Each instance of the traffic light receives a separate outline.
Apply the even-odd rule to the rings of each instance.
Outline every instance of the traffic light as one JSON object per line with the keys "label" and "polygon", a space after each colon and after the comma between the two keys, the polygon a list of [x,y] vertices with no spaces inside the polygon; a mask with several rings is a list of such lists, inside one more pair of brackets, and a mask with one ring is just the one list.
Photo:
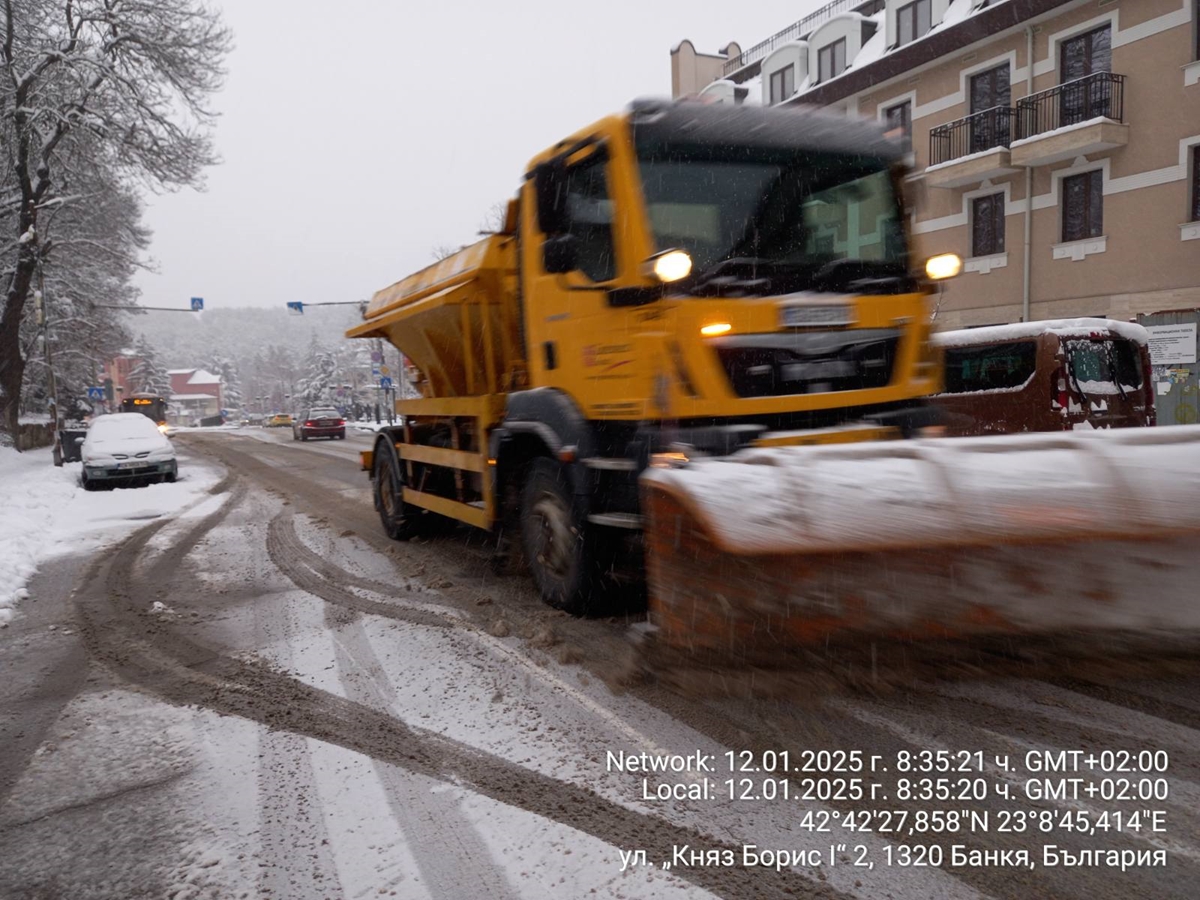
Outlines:
{"label": "traffic light", "polygon": [[105,397],[108,403],[112,403],[114,400],[114,386],[111,378],[105,378],[103,381],[103,386],[105,394]]}

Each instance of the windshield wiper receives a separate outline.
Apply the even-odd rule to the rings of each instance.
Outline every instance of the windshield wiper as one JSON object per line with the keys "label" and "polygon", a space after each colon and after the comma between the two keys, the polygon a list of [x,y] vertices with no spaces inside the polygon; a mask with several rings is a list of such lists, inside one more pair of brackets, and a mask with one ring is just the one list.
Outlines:
{"label": "windshield wiper", "polygon": [[[765,267],[774,267],[777,263],[769,259],[754,257],[731,257],[719,260],[693,277],[691,286],[693,290],[711,286],[720,290],[726,288],[767,288],[770,284],[770,279],[759,275],[756,270]],[[731,273],[740,269],[749,270],[750,277],[739,277]]]}
{"label": "windshield wiper", "polygon": [[744,268],[755,268],[773,265],[774,261],[768,259],[756,257],[731,257],[721,259],[711,265],[694,277],[697,284],[703,283],[712,279],[731,269]]}
{"label": "windshield wiper", "polygon": [[893,286],[907,282],[908,273],[901,264],[889,261],[840,258],[825,263],[814,274],[812,280],[812,291],[826,291],[858,289],[875,286]]}
{"label": "windshield wiper", "polygon": [[1090,398],[1083,389],[1075,370],[1075,359],[1076,355],[1079,351],[1076,349],[1071,349],[1068,362],[1068,369],[1070,376],[1075,388],[1090,410],[1091,402]]}
{"label": "windshield wiper", "polygon": [[1128,398],[1127,392],[1121,383],[1121,374],[1117,356],[1116,342],[1106,341],[1106,345],[1109,368],[1122,400],[1127,402]]}

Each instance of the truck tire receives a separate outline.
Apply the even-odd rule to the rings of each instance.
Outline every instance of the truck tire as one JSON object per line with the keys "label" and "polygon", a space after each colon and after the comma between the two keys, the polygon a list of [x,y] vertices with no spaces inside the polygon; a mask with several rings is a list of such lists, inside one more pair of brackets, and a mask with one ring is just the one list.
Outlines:
{"label": "truck tire", "polygon": [[418,534],[418,527],[421,517],[421,511],[409,504],[404,503],[402,498],[403,476],[396,462],[388,455],[377,451],[375,455],[373,482],[375,497],[375,505],[379,513],[384,532],[393,540],[407,541]]}
{"label": "truck tire", "polygon": [[574,499],[568,476],[562,465],[548,457],[534,459],[529,468],[522,493],[520,509],[521,535],[525,558],[544,601],[551,606],[580,617],[601,612],[604,598],[601,537],[596,529],[578,521],[574,509]]}

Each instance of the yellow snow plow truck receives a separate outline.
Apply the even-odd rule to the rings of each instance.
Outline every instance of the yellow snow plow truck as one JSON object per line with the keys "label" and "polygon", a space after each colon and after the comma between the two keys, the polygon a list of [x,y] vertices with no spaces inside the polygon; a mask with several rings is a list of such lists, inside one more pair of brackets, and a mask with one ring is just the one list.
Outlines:
{"label": "yellow snow plow truck", "polygon": [[[396,401],[403,425],[383,431],[363,459],[385,531],[402,540],[443,516],[496,532],[498,554],[524,558],[546,603],[580,615],[611,605],[611,573],[623,547],[644,545],[651,622],[663,647],[772,664],[785,649],[831,641],[1091,629],[1142,632],[1200,626],[1200,431],[1188,428],[950,440],[929,437],[938,415],[923,399],[941,388],[941,362],[929,340],[933,280],[957,274],[957,256],[911,259],[902,197],[903,151],[871,124],[815,112],[654,101],[638,103],[563,140],[532,161],[500,231],[375,294],[351,337],[386,338],[419,372],[420,398]],[[1107,386],[1154,403],[1148,384]]]}

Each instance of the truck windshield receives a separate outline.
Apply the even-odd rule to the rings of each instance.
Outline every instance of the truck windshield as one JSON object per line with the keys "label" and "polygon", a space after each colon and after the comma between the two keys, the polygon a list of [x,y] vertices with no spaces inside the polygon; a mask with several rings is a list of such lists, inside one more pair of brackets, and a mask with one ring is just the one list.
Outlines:
{"label": "truck windshield", "polygon": [[693,261],[690,291],[756,295],[802,290],[858,290],[870,283],[882,292],[893,292],[908,282],[906,245],[892,177],[885,162],[853,156],[816,153],[738,152],[740,148],[706,149],[642,152],[639,165],[649,223],[658,250],[686,249]]}

